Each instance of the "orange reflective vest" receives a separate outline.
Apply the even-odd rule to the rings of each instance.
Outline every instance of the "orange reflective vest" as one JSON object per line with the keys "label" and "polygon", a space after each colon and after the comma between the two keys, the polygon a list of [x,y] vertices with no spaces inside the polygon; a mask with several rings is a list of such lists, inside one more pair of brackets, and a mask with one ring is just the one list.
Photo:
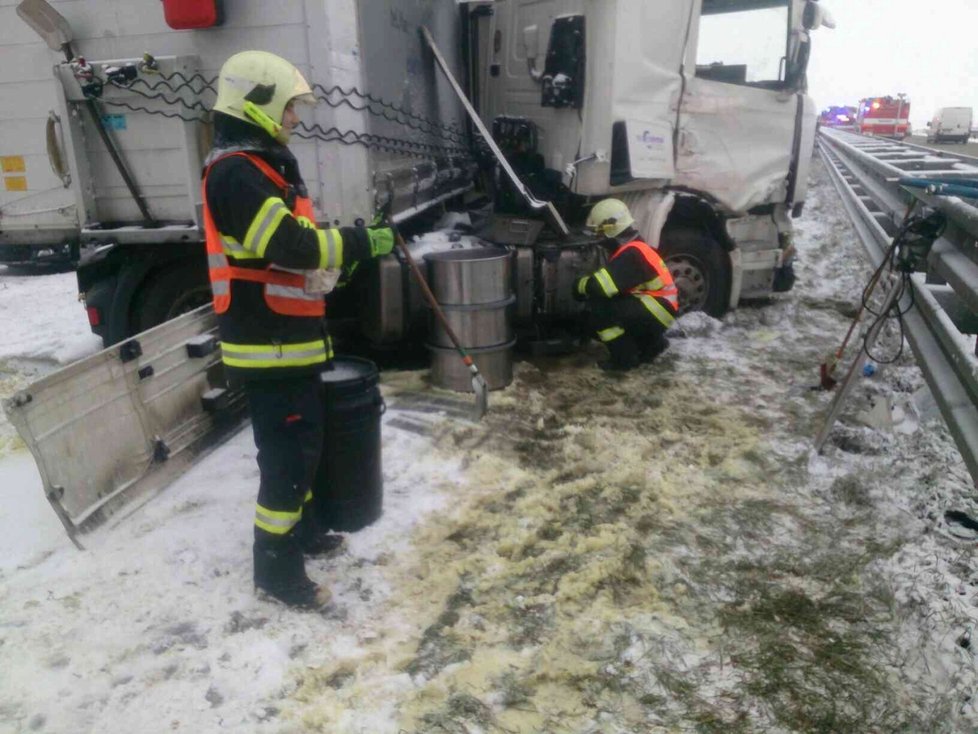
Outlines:
{"label": "orange reflective vest", "polygon": [[678,290],[668,268],[663,260],[648,244],[641,240],[635,240],[620,247],[610,258],[612,262],[630,248],[636,248],[656,274],[655,278],[632,288],[627,291],[628,294],[639,296],[645,295],[655,298],[661,298],[669,303],[675,313],[679,309]]}
{"label": "orange reflective vest", "polygon": [[[284,178],[264,160],[255,155],[244,152],[235,152],[217,159],[208,167],[203,179],[203,211],[207,254],[214,309],[217,314],[227,313],[231,303],[231,280],[241,280],[264,284],[264,296],[266,304],[274,313],[290,316],[325,317],[325,303],[322,294],[305,293],[305,274],[280,269],[268,263],[265,267],[241,267],[231,263],[238,259],[255,261],[256,257],[235,240],[219,233],[208,206],[206,193],[207,175],[215,162],[231,156],[242,156],[253,164],[285,194],[289,187]],[[307,197],[297,197],[291,212],[294,217],[312,225],[314,215],[311,200]],[[258,258],[263,265],[268,261]]]}

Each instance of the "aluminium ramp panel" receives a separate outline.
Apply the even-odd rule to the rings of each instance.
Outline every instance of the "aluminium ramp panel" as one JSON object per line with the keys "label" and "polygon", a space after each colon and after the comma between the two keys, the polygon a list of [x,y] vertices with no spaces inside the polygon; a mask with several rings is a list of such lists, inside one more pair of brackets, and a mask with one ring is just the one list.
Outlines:
{"label": "aluminium ramp panel", "polygon": [[[222,388],[224,379],[216,337],[216,318],[209,304],[42,378],[4,402],[4,408],[36,460],[47,497],[71,537],[101,525],[113,515],[151,497],[189,467],[195,458],[238,427],[245,408],[242,395],[231,392],[217,393],[227,403],[219,410],[205,410],[202,397]],[[189,356],[188,343],[207,342],[212,349],[200,357]]]}

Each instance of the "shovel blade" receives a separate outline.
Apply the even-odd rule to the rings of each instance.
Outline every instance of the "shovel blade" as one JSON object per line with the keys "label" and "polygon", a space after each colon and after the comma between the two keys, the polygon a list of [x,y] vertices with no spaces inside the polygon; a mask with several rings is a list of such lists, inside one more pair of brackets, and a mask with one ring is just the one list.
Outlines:
{"label": "shovel blade", "polygon": [[475,418],[480,419],[488,412],[488,386],[481,374],[474,372],[472,379],[472,387],[475,394]]}

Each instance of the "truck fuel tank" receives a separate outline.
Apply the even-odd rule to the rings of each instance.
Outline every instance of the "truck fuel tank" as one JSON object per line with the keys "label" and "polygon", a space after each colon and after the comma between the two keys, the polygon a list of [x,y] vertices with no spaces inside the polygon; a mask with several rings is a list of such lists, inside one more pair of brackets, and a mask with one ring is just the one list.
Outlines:
{"label": "truck fuel tank", "polygon": [[[533,244],[502,243],[456,232],[438,231],[415,237],[408,245],[417,261],[421,261],[426,254],[456,250],[502,246],[515,251],[512,267],[512,291],[516,300],[509,310],[515,329],[523,329],[543,323],[576,318],[583,305],[572,298],[572,286],[577,278],[600,267],[600,249],[590,237],[580,242],[562,243],[544,241]],[[376,269],[370,272],[371,283],[366,285],[362,311],[359,315],[362,334],[375,345],[391,345],[421,336],[425,326],[427,312],[418,287],[410,276],[406,262],[397,253],[378,261]]]}

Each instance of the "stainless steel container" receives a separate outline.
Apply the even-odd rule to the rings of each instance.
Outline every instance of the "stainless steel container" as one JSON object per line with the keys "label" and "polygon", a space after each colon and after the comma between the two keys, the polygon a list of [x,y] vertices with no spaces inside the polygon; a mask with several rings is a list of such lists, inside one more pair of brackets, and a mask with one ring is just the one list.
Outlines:
{"label": "stainless steel container", "polygon": [[[500,389],[512,382],[512,353],[515,342],[510,318],[516,298],[512,293],[514,252],[494,248],[443,251],[426,255],[429,284],[446,318],[462,345],[471,356],[490,389]],[[462,361],[447,333],[432,312],[430,322],[428,347],[432,354],[431,378],[434,385],[457,391],[472,392],[471,373]]]}
{"label": "stainless steel container", "polygon": [[[514,338],[510,317],[511,307],[515,302],[516,297],[511,295],[508,299],[488,304],[462,305],[444,305],[440,307],[448,322],[465,348],[479,348],[495,346],[507,343]],[[454,347],[453,343],[439,321],[431,314],[431,335],[429,343],[434,346],[443,347]]]}
{"label": "stainless steel container", "polygon": [[475,248],[462,250],[451,250],[424,255],[427,266],[429,284],[438,302],[443,305],[469,305],[494,303],[508,299],[512,291],[512,252],[496,248]]}
{"label": "stainless steel container", "polygon": [[[507,343],[491,347],[467,349],[490,390],[497,390],[505,387],[512,382],[513,372],[513,350],[515,339]],[[429,344],[428,348],[432,355],[430,375],[432,383],[440,387],[460,392],[472,392],[472,375],[454,348],[437,347]]]}

